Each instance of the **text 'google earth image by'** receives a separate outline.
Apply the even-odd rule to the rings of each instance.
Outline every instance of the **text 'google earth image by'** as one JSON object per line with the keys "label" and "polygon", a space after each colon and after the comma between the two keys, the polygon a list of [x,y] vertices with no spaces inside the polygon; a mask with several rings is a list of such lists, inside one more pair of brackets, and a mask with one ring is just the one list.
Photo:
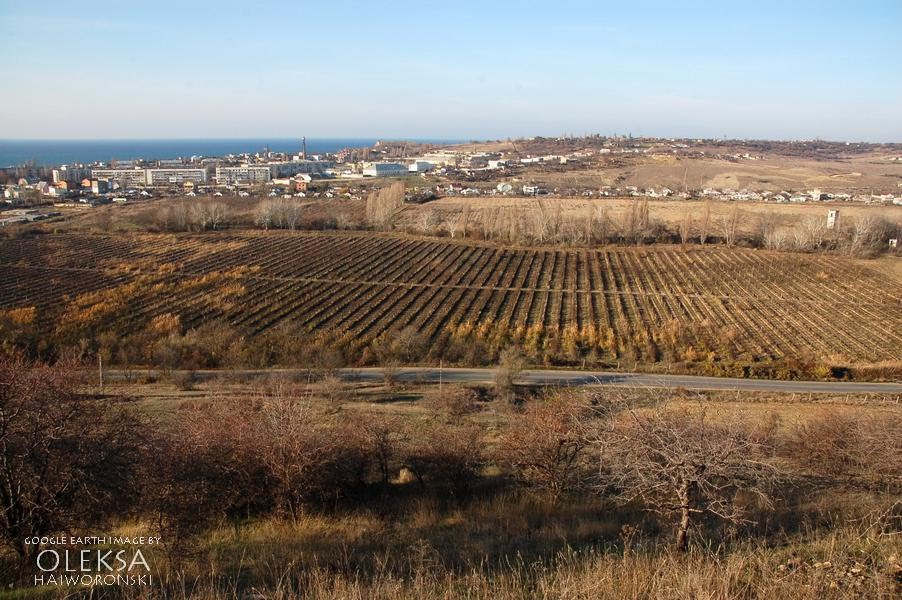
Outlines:
{"label": "text 'google earth image by'", "polygon": [[0,600],[579,599],[817,600],[902,598],[902,6],[897,0],[754,2],[406,2],[20,2],[0,0],[0,53],[6,65],[0,124]]}

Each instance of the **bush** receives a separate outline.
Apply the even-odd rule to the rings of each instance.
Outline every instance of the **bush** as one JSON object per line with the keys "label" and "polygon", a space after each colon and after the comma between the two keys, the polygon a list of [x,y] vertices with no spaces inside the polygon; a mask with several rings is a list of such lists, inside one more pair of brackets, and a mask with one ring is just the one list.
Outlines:
{"label": "bush", "polygon": [[193,371],[179,371],[173,373],[171,376],[171,381],[179,390],[186,391],[190,391],[194,389],[194,387],[198,380],[197,374]]}
{"label": "bush", "polygon": [[480,436],[481,432],[477,426],[463,425],[449,425],[442,423],[431,422],[424,425],[419,424],[408,432],[402,456],[403,465],[410,470],[423,488],[431,487],[457,494],[466,493],[480,474],[485,462]]}
{"label": "bush", "polygon": [[30,561],[40,545],[24,543],[27,537],[46,535],[74,528],[88,528],[101,525],[113,515],[129,509],[135,494],[133,474],[144,452],[144,424],[136,414],[82,395],[78,392],[81,382],[74,366],[61,364],[50,366],[34,363],[17,356],[0,356],[0,476],[0,540],[13,549],[23,561]]}
{"label": "bush", "polygon": [[843,478],[867,474],[879,479],[899,481],[902,476],[902,442],[899,433],[902,429],[902,416],[896,412],[878,416],[864,416],[830,410],[825,410],[809,422],[796,426],[789,434],[783,445],[783,453],[795,463],[810,472],[824,477]]}
{"label": "bush", "polygon": [[499,359],[499,363],[496,371],[495,378],[496,393],[501,398],[511,401],[516,398],[515,389],[515,380],[527,366],[527,359],[517,346],[509,346],[502,351]]}
{"label": "bush", "polygon": [[429,398],[432,404],[440,411],[452,417],[460,417],[480,411],[481,407],[479,394],[474,390],[465,386],[445,385],[441,391],[437,390],[432,391]]}
{"label": "bush", "polygon": [[176,546],[193,535],[201,532],[220,520],[244,517],[263,512],[272,507],[275,501],[269,486],[269,477],[262,459],[253,425],[260,417],[260,403],[223,398],[214,398],[208,401],[193,403],[184,407],[171,427],[160,431],[155,443],[155,456],[165,456],[166,460],[149,462],[145,495],[146,509],[152,513],[168,542]]}
{"label": "bush", "polygon": [[562,396],[528,404],[521,414],[512,414],[508,425],[502,434],[495,454],[497,462],[511,471],[520,483],[546,494],[555,503],[564,492],[577,489],[584,483],[586,466],[582,461],[582,454],[588,444],[584,429],[588,413],[587,407],[573,396]]}

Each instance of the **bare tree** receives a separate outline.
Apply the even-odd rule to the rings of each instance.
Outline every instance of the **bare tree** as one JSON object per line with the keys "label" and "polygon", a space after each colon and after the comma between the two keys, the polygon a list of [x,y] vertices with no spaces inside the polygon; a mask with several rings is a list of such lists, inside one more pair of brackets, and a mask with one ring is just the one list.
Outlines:
{"label": "bare tree", "polygon": [[783,441],[783,454],[806,471],[845,482],[857,477],[897,484],[902,482],[902,436],[897,435],[902,427],[902,416],[897,412],[888,412],[878,415],[864,415],[832,409],[822,409],[813,418],[793,427]]}
{"label": "bare tree", "polygon": [[25,565],[41,548],[40,544],[26,544],[26,538],[42,536],[76,526],[101,525],[110,514],[127,509],[122,500],[135,496],[133,473],[137,468],[143,443],[139,435],[143,427],[136,416],[79,394],[80,379],[74,367],[61,364],[52,367],[33,363],[19,357],[0,356],[0,539],[14,550]]}
{"label": "bare tree", "polygon": [[402,329],[391,329],[384,332],[372,343],[372,348],[375,353],[383,372],[384,378],[387,385],[393,385],[396,381],[398,373],[403,365],[414,364],[422,360],[426,345],[426,341],[422,334],[412,327],[406,327]]}
{"label": "bare tree", "polygon": [[850,255],[856,255],[872,251],[882,241],[886,234],[887,227],[885,222],[878,218],[872,215],[862,215],[855,218],[852,225],[849,248]]}
{"label": "bare tree", "polygon": [[366,202],[366,217],[369,224],[374,227],[386,229],[392,229],[403,206],[405,196],[404,183],[396,182],[390,186],[370,193]]}
{"label": "bare tree", "polygon": [[624,217],[623,224],[623,234],[624,238],[635,241],[638,235],[639,229],[639,201],[636,197],[631,203],[628,211]]}
{"label": "bare tree", "polygon": [[275,226],[274,223],[274,208],[272,202],[267,201],[261,203],[258,207],[255,213],[255,224],[264,229],[268,229]]}
{"label": "bare tree", "polygon": [[429,394],[430,399],[439,411],[445,413],[454,420],[469,414],[479,412],[480,408],[479,394],[473,389],[465,386],[455,385],[444,385],[433,393]]}
{"label": "bare tree", "polygon": [[767,211],[759,214],[756,236],[760,244],[768,247],[768,240],[774,238],[774,232],[780,227],[780,220],[777,214],[772,211]]}
{"label": "bare tree", "polygon": [[196,202],[189,209],[189,218],[191,228],[203,231],[220,229],[225,224],[227,217],[227,209],[225,205],[221,203],[211,202]]}
{"label": "bare tree", "polygon": [[262,428],[266,439],[271,440],[264,449],[263,460],[273,477],[277,494],[284,502],[283,507],[295,519],[300,513],[306,491],[305,487],[326,457],[324,453],[329,452],[329,440],[317,432],[314,426],[311,404],[284,383],[278,383],[273,391],[263,399]]}
{"label": "bare tree", "polygon": [[468,236],[471,217],[470,212],[470,208],[469,204],[465,204],[461,213],[459,223],[459,228],[461,232],[462,237],[466,237]]}
{"label": "bare tree", "polygon": [[580,462],[588,441],[584,429],[588,413],[587,406],[574,395],[563,395],[527,405],[523,413],[513,415],[502,436],[496,451],[496,457],[499,463],[511,470],[515,477],[528,487],[547,494],[555,504],[564,492],[577,489],[585,479],[582,472],[585,465]]}
{"label": "bare tree", "polygon": [[263,229],[275,228],[295,230],[303,213],[303,204],[295,199],[280,199],[274,200],[270,200],[262,202],[257,209],[255,220],[258,226],[265,228]]}
{"label": "bare tree", "polygon": [[441,216],[435,209],[429,208],[420,208],[417,215],[417,228],[422,232],[426,234],[434,234],[442,222]]}
{"label": "bare tree", "polygon": [[315,413],[307,394],[290,384],[278,380],[262,397],[260,416],[256,430],[262,461],[266,467],[277,499],[292,518],[297,518],[307,503],[329,497],[334,497],[363,479],[369,465],[363,449],[351,443],[348,437],[328,424]]}
{"label": "bare tree", "polygon": [[799,224],[798,228],[804,233],[804,238],[805,244],[803,249],[818,250],[823,248],[828,230],[825,219],[813,216],[809,216]]}
{"label": "bare tree", "polygon": [[764,247],[770,250],[781,250],[785,249],[787,240],[787,234],[785,229],[780,228],[778,229],[771,229],[764,234],[763,241]]}
{"label": "bare tree", "polygon": [[538,210],[529,212],[532,216],[531,233],[532,237],[538,244],[542,244],[548,241],[551,237],[551,224],[549,221],[549,212],[546,205],[541,199],[537,201]]}
{"label": "bare tree", "polygon": [[638,216],[638,220],[637,225],[640,233],[644,235],[650,229],[650,216],[649,201],[647,197],[639,201]]}
{"label": "bare tree", "polygon": [[686,244],[691,236],[692,226],[692,215],[690,210],[686,209],[683,215],[683,217],[679,225],[679,235],[682,244]]}
{"label": "bare tree", "polygon": [[734,206],[728,215],[722,215],[718,220],[719,232],[724,243],[728,246],[732,246],[735,244],[736,240],[739,215],[738,207]]}
{"label": "bare tree", "polygon": [[706,200],[703,208],[700,226],[700,242],[702,245],[706,244],[710,233],[711,221],[711,204],[710,200]]}
{"label": "bare tree", "polygon": [[403,421],[401,417],[387,415],[380,413],[373,414],[352,414],[345,418],[342,429],[351,439],[353,444],[361,448],[373,459],[378,476],[383,484],[387,484],[391,477],[395,460],[400,451],[403,433]]}
{"label": "bare tree", "polygon": [[501,352],[499,359],[499,364],[495,374],[495,385],[496,393],[500,396],[511,400],[514,398],[515,386],[515,381],[520,374],[527,366],[527,362],[526,358],[517,346],[510,345]]}
{"label": "bare tree", "polygon": [[602,465],[610,470],[613,484],[625,501],[641,500],[647,509],[665,515],[677,515],[676,546],[681,551],[687,550],[690,529],[699,517],[708,514],[735,523],[743,522],[746,513],[741,496],[754,496],[764,502],[769,502],[767,491],[777,471],[763,460],[765,441],[760,431],[752,427],[742,418],[716,418],[699,408],[667,409],[626,410],[624,420],[615,420],[611,430],[601,437]]}
{"label": "bare tree", "polygon": [[203,531],[213,522],[224,517],[244,515],[253,510],[273,505],[274,489],[263,461],[260,431],[260,403],[222,396],[214,391],[206,401],[189,404],[172,425],[162,430],[154,441],[154,457],[165,456],[166,460],[150,460],[146,466],[149,484],[144,491],[144,504],[170,549],[179,548],[188,538]]}
{"label": "bare tree", "polygon": [[461,218],[461,213],[457,212],[450,212],[445,214],[442,224],[452,239],[454,239],[460,230]]}
{"label": "bare tree", "polygon": [[299,201],[291,199],[292,200],[283,199],[282,214],[283,221],[286,228],[292,231],[296,229],[301,217],[303,213],[303,206]]}
{"label": "bare tree", "polygon": [[609,243],[611,223],[607,207],[596,207],[596,220],[598,224],[598,236],[601,243],[605,244]]}
{"label": "bare tree", "polygon": [[156,215],[155,219],[159,228],[163,230],[176,231],[188,231],[192,221],[188,205],[183,201],[162,206]]}
{"label": "bare tree", "polygon": [[444,489],[452,493],[462,493],[468,490],[473,481],[477,478],[485,462],[482,438],[483,431],[478,425],[460,424],[453,425],[441,422],[418,423],[408,428],[401,454],[403,465],[412,472],[422,487],[430,486]]}

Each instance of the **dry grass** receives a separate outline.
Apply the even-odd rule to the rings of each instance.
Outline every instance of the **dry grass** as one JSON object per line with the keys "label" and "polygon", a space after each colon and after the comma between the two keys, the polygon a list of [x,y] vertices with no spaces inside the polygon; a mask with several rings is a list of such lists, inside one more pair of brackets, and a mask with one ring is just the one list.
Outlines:
{"label": "dry grass", "polygon": [[[841,218],[856,218],[867,215],[882,217],[894,222],[902,221],[902,206],[846,204],[828,206],[820,203],[804,204],[779,204],[775,203],[710,201],[712,222],[727,216],[738,206],[740,211],[739,234],[750,235],[757,230],[761,215],[772,215],[787,226],[791,226],[811,216],[825,219],[828,208],[840,208]],[[443,198],[423,205],[407,207],[404,218],[412,225],[416,224],[420,211],[435,210],[443,213],[461,210],[465,206],[469,206],[474,224],[481,221],[483,212],[488,210],[514,208],[524,212],[537,211],[540,199],[528,197],[468,197],[456,196]],[[610,218],[616,222],[621,223],[634,202],[634,198],[553,198],[553,204],[560,207],[564,217],[579,215],[587,209],[601,207],[606,209]],[[704,208],[704,201],[671,199],[663,200],[648,199],[651,221],[665,223],[670,229],[675,230],[687,212],[693,215],[695,222],[699,221]]]}
{"label": "dry grass", "polygon": [[[902,504],[898,500],[898,486],[857,482],[848,477],[816,480],[805,475],[781,492],[774,508],[750,508],[751,523],[728,525],[716,520],[699,520],[687,555],[672,551],[672,521],[605,494],[564,494],[558,502],[512,485],[501,469],[489,467],[465,496],[423,491],[415,481],[375,486],[352,502],[310,506],[293,518],[267,513],[221,521],[189,538],[146,549],[156,584],[153,588],[92,590],[90,597],[199,599],[302,598],[443,598],[635,598],[776,599],[894,598],[902,591]],[[651,401],[670,400],[670,406],[705,405],[724,420],[747,411],[766,422],[769,413],[786,417],[786,425],[807,421],[828,411],[883,421],[900,411],[891,399],[826,397],[819,403],[796,397],[711,392],[688,398],[678,393],[657,394]],[[495,402],[459,417],[483,428],[484,445],[521,412],[501,409]],[[394,393],[421,399],[379,405],[422,434],[421,423],[406,418],[413,405],[444,413],[449,409],[418,387]],[[315,391],[306,400],[320,404],[311,410],[358,411],[366,419],[376,407],[361,399],[333,402],[318,382],[298,383]],[[199,381],[196,392],[179,392],[168,382],[133,389],[157,388],[142,401],[159,402],[169,389],[174,403],[192,402],[195,394],[210,393],[220,382]],[[73,590],[28,587],[0,594],[0,598],[62,597]],[[110,532],[119,535],[157,535],[158,526],[147,517],[139,522],[125,522]],[[594,400],[617,402],[639,401],[647,391],[619,392],[591,390]],[[259,382],[229,382],[222,394],[245,397]],[[226,428],[221,419],[213,427]]]}
{"label": "dry grass", "polygon": [[[398,521],[364,513],[336,518],[306,516],[296,522],[264,521],[237,529],[224,527],[205,538],[189,558],[173,568],[156,556],[153,565],[166,565],[158,576],[163,587],[153,592],[124,590],[125,597],[210,598],[354,598],[419,599],[636,598],[774,599],[893,598],[900,592],[902,538],[866,521],[851,521],[836,530],[803,533],[772,543],[744,541],[695,548],[687,555],[676,554],[660,542],[627,531],[619,537],[615,522],[605,512],[593,514],[572,505],[555,515],[541,506],[508,498],[455,509],[442,508],[432,501],[416,504]],[[524,544],[525,552],[517,552],[514,541]],[[529,532],[527,539],[514,539]],[[539,547],[544,553],[528,552]]]}

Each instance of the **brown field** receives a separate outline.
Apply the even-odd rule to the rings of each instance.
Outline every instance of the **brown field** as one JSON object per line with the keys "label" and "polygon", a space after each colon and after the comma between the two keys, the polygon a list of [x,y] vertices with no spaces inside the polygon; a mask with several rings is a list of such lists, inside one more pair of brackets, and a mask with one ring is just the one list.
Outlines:
{"label": "brown field", "polygon": [[[826,192],[898,192],[902,187],[902,162],[897,161],[898,152],[885,148],[864,151],[835,148],[826,152],[807,155],[799,148],[784,147],[767,150],[742,144],[692,147],[692,155],[674,155],[668,145],[651,145],[648,154],[615,154],[601,155],[601,162],[571,163],[564,167],[539,167],[523,175],[523,179],[555,187],[594,187],[607,186],[668,187],[676,191],[701,189],[709,187],[769,191],[821,189]],[[581,144],[529,143],[495,142],[458,145],[456,149],[468,152],[500,152],[517,157],[571,152],[585,148]],[[717,156],[749,153],[755,160],[730,158]],[[699,156],[696,152],[704,152],[707,156]]]}
{"label": "brown field", "polygon": [[[609,218],[615,223],[621,223],[635,202],[636,198],[564,198],[544,199],[533,197],[469,197],[455,196],[440,199],[423,205],[408,207],[405,212],[406,221],[415,227],[420,211],[436,210],[442,213],[456,213],[467,207],[471,212],[471,219],[474,224],[481,223],[487,211],[512,209],[522,214],[537,213],[541,201],[556,210],[560,207],[561,216],[578,218],[588,210],[607,209]],[[892,223],[902,223],[902,206],[872,205],[845,203],[782,204],[777,203],[710,201],[712,232],[716,233],[717,223],[722,219],[728,218],[734,210],[738,210],[738,231],[744,235],[752,235],[759,229],[762,218],[774,217],[781,225],[789,228],[809,217],[826,218],[828,209],[839,209],[841,221],[849,222],[864,216],[886,219]],[[676,229],[687,214],[693,218],[693,228],[698,229],[706,203],[702,200],[648,199],[650,221],[662,223],[671,230]]]}
{"label": "brown field", "polygon": [[514,249],[386,234],[216,232],[209,234],[50,235],[0,242],[0,308],[21,318],[34,306],[43,332],[66,331],[72,341],[107,329],[123,335],[144,328],[156,315],[177,314],[186,329],[219,319],[252,336],[286,322],[341,339],[359,351],[385,331],[413,328],[429,339],[429,359],[438,359],[453,342],[485,344],[492,355],[514,343],[534,357],[564,357],[572,363],[584,360],[629,362],[810,359],[835,364],[861,364],[902,359],[902,296],[897,280],[860,262],[829,255],[807,255],[732,248],[662,246],[592,250]]}
{"label": "brown field", "polygon": [[902,178],[902,163],[889,161],[887,156],[871,155],[821,160],[779,156],[768,156],[761,160],[731,161],[713,158],[681,158],[659,155],[641,158],[627,166],[619,166],[558,174],[536,175],[537,180],[547,178],[549,183],[557,185],[573,185],[574,180],[580,185],[607,185],[649,187],[665,186],[675,190],[713,188],[749,189],[762,191],[805,190],[816,188],[832,192],[898,189]]}

